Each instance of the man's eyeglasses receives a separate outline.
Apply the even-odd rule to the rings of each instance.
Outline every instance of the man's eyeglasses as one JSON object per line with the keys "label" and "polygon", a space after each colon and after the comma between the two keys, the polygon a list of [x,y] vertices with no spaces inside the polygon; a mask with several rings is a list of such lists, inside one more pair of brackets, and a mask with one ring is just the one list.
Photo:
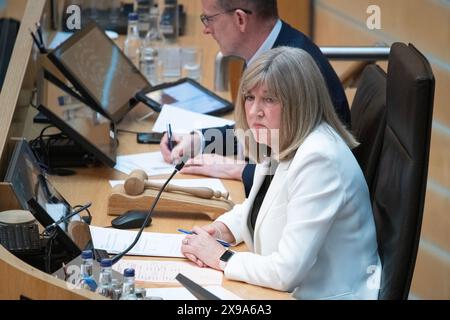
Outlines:
{"label": "man's eyeglasses", "polygon": [[241,10],[247,14],[252,14],[252,11],[250,10],[239,8],[233,8],[213,15],[209,15],[209,16],[204,14],[200,15],[200,19],[206,28],[209,24],[213,19],[215,17],[224,14],[236,11],[237,10]]}

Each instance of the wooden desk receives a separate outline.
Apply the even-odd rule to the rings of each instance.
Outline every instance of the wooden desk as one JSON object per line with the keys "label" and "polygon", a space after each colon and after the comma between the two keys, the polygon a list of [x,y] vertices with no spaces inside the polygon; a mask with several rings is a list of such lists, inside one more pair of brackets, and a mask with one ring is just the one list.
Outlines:
{"label": "wooden desk", "polygon": [[[115,217],[107,216],[107,199],[111,191],[108,180],[116,180],[125,179],[126,175],[113,169],[105,167],[77,169],[77,175],[70,177],[50,177],[55,186],[72,205],[81,204],[89,202],[93,203],[91,210],[93,217],[93,225],[100,226],[109,226],[111,220]],[[196,225],[203,225],[211,222],[207,216],[200,214],[162,213],[154,213],[152,225],[145,230],[149,231],[167,233],[174,233],[178,227],[189,229]],[[282,293],[272,290],[224,279],[224,287],[245,299],[284,299],[288,297],[287,293]],[[121,133],[119,137],[119,154],[139,153],[159,150],[159,145],[140,145],[136,143],[136,136],[132,134]],[[153,118],[140,123],[135,120],[149,111],[147,107],[140,105],[127,115],[125,119],[121,122],[120,127],[129,130],[149,130],[153,125]],[[244,200],[244,192],[242,183],[237,181],[223,180],[225,185],[235,202],[239,203]],[[175,178],[196,178],[193,176],[179,175]],[[245,250],[245,245],[240,245],[237,250]],[[157,260],[164,260],[164,258],[157,258]],[[128,257],[133,260],[137,257]],[[150,285],[146,282],[145,286]]]}

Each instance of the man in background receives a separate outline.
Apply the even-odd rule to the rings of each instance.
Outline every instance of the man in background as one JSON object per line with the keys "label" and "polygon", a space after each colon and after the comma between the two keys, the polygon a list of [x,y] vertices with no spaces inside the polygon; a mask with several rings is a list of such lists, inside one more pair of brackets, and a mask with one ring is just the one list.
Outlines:
{"label": "man in background", "polygon": [[[335,109],[343,124],[350,128],[350,111],[344,90],[337,75],[327,59],[316,45],[305,35],[281,20],[278,15],[277,0],[202,0],[202,14],[200,18],[204,26],[204,33],[212,36],[218,44],[223,56],[236,56],[245,60],[245,66],[249,65],[261,54],[275,47],[286,46],[300,48],[309,53],[318,65],[327,85]],[[203,155],[199,162],[193,159],[185,166],[182,172],[188,174],[195,174],[227,179],[243,180],[246,195],[249,194],[253,181],[255,165],[224,158],[228,155],[225,149],[227,143],[223,143],[223,148],[214,147],[216,154],[212,155]],[[180,158],[184,153],[189,152],[193,155],[201,153],[209,144],[214,143],[215,139],[206,140],[203,132],[196,131],[188,135],[175,137],[176,147],[171,151],[169,150],[167,135],[162,138],[160,146],[163,157],[168,163]],[[234,138],[232,132],[233,127],[226,126],[218,129],[222,135],[221,141]],[[195,150],[190,150],[191,146],[200,146]],[[236,152],[237,146],[232,150]]]}

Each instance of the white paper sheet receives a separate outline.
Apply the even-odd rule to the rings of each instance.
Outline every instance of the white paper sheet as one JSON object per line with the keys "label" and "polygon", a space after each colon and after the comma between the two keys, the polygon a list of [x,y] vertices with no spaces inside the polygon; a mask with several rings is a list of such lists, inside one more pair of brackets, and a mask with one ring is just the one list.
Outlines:
{"label": "white paper sheet", "polygon": [[[170,257],[185,257],[181,252],[181,242],[185,235],[183,234],[172,234],[148,232],[143,232],[135,247],[126,254],[131,255],[153,256]],[[121,252],[131,244],[137,235],[137,231],[120,230],[116,229],[90,226],[90,230],[94,247],[97,249],[102,249],[112,254]]]}
{"label": "white paper sheet", "polygon": [[[197,300],[197,298],[192,295],[186,288],[182,287],[175,288],[146,288],[146,296],[151,296],[163,298],[165,300]],[[221,299],[224,300],[241,300],[243,299],[221,286],[205,286],[204,288]]]}
{"label": "white paper sheet", "polygon": [[175,261],[133,260],[126,259],[128,260],[121,260],[113,266],[113,269],[121,273],[127,268],[135,268],[135,280],[138,281],[160,283],[169,283],[180,284],[175,278],[180,272],[199,284],[204,285],[222,285],[223,273],[219,271],[209,268],[200,268],[191,262]]}
{"label": "white paper sheet", "polygon": [[169,105],[164,105],[156,121],[152,130],[154,132],[165,132],[167,129],[167,124],[171,124],[172,131],[176,133],[188,133],[196,129],[219,127],[227,125],[233,125],[234,121],[212,116],[189,111]]}
{"label": "white paper sheet", "polygon": [[134,170],[139,169],[143,170],[150,176],[154,175],[158,175],[169,174],[173,172],[174,166],[165,162],[160,152],[152,152],[150,153],[145,153],[129,155],[121,156],[117,157],[115,169],[126,174],[130,174]]}

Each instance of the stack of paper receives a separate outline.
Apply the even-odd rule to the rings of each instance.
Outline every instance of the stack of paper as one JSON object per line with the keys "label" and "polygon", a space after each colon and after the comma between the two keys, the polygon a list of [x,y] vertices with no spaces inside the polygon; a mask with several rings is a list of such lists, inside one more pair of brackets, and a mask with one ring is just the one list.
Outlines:
{"label": "stack of paper", "polygon": [[[185,235],[181,234],[172,234],[148,232],[143,232],[141,237],[132,250],[127,254],[132,255],[152,256],[171,257],[185,257],[181,252],[181,241],[184,239]],[[121,230],[109,228],[105,228],[90,226],[90,230],[94,248],[105,250],[109,253],[119,253],[126,249],[134,240],[137,234],[137,231],[133,231]]]}
{"label": "stack of paper", "polygon": [[174,166],[165,162],[160,152],[153,152],[149,153],[136,154],[132,155],[120,156],[117,157],[115,169],[122,172],[126,174],[130,174],[133,170],[140,169],[146,172],[148,176],[154,175],[158,175],[169,174],[173,172]]}
{"label": "stack of paper", "polygon": [[171,124],[171,128],[173,132],[182,133],[188,133],[196,129],[200,129],[220,127],[227,125],[234,125],[234,121],[224,119],[217,117],[202,114],[194,112],[168,105],[164,105],[156,121],[152,130],[154,132],[165,132],[169,123]]}

